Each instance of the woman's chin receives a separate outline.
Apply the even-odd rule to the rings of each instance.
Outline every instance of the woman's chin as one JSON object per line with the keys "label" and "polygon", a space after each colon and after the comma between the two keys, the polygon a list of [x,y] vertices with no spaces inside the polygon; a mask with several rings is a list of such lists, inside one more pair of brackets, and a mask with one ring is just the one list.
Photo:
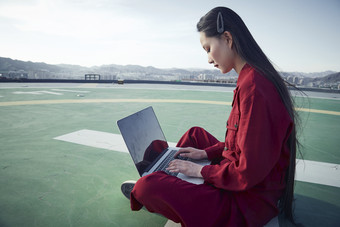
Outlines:
{"label": "woman's chin", "polygon": [[225,74],[229,72],[231,70],[221,69],[220,68],[220,72],[223,74]]}

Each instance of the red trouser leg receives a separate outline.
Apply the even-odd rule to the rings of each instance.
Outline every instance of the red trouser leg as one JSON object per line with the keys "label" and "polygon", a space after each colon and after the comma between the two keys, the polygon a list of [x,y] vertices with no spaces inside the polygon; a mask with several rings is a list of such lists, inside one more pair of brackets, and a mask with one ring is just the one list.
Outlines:
{"label": "red trouser leg", "polygon": [[148,211],[161,214],[167,218],[175,222],[180,223],[184,226],[192,227],[209,226],[227,226],[224,224],[228,223],[232,208],[232,203],[233,197],[230,192],[218,189],[210,185],[206,184],[197,185],[184,181],[179,178],[168,175],[163,172],[155,172],[139,179],[136,184],[131,194],[131,206],[132,210],[139,210],[143,205]]}
{"label": "red trouser leg", "polygon": [[[131,206],[132,210],[139,210],[143,205],[151,212],[159,213],[172,220],[185,226],[221,226],[228,222],[228,214],[230,214],[230,210],[232,197],[229,192],[220,190],[208,184],[197,185],[186,182],[176,177],[170,176],[162,172],[157,172],[141,178],[136,184],[131,194]],[[177,145],[180,147],[194,147],[200,149],[204,149],[215,144],[219,141],[203,129],[198,127],[194,127],[187,131],[180,140]]]}
{"label": "red trouser leg", "polygon": [[192,147],[200,149],[204,149],[213,145],[219,142],[216,138],[202,128],[198,127],[193,127],[187,131],[181,138],[177,144],[177,147]]}

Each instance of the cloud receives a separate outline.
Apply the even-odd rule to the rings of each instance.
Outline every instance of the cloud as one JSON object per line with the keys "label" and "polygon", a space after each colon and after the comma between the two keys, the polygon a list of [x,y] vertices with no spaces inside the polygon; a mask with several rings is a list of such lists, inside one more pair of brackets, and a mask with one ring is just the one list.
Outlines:
{"label": "cloud", "polygon": [[[0,29],[4,31],[0,37],[0,52],[2,56],[34,61],[45,61],[52,64],[59,63],[79,64],[88,66],[113,63],[150,65],[162,67],[210,67],[206,62],[206,57],[200,47],[198,35],[195,29],[196,22],[202,15],[215,6],[225,4],[225,2],[215,0],[209,1],[147,0],[0,0]],[[278,66],[282,65],[284,70],[301,70],[308,71],[308,67],[312,66],[322,68],[332,60],[334,66],[328,69],[334,70],[338,68],[336,60],[339,52],[335,44],[339,34],[339,30],[335,29],[339,17],[337,11],[339,4],[328,5],[319,3],[306,7],[305,1],[298,3],[291,1],[287,3],[268,3],[231,1],[227,4],[242,16],[250,30],[259,44],[268,55]],[[302,58],[306,64],[297,64]],[[323,58],[315,58],[314,54]],[[316,45],[322,40],[322,45]]]}
{"label": "cloud", "polygon": [[28,5],[26,4],[10,4],[3,6],[0,12],[0,16],[10,19],[15,27],[22,32],[37,32],[43,34],[70,37],[76,38],[75,37],[87,39],[90,38],[95,38],[99,36],[107,37],[111,37],[119,35],[123,36],[131,33],[134,29],[142,27],[142,22],[133,18],[125,16],[118,10],[112,11],[108,11],[98,7],[90,8],[87,4],[83,5],[71,4],[65,1],[37,1],[33,4]]}

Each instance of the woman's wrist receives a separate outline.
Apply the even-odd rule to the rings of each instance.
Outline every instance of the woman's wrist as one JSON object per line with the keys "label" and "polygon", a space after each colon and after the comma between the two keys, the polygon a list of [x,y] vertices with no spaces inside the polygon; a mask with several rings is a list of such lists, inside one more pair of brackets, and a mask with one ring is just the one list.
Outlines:
{"label": "woman's wrist", "polygon": [[201,159],[207,159],[208,157],[207,152],[204,150],[200,150],[202,151],[201,154]]}
{"label": "woman's wrist", "polygon": [[201,172],[203,168],[203,167],[202,165],[199,169],[197,176],[197,177],[202,178],[203,178],[203,174],[202,176]]}

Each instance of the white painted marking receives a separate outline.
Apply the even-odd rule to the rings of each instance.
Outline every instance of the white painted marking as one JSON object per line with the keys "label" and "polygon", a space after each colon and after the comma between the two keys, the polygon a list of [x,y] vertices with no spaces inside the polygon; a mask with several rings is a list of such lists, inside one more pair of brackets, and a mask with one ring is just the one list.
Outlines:
{"label": "white painted marking", "polygon": [[121,135],[103,132],[84,129],[54,138],[54,139],[84,145],[93,147],[97,148],[101,148],[111,150],[128,153],[128,150],[123,139]]}
{"label": "white painted marking", "polygon": [[31,92],[27,92],[15,91],[17,92],[13,92],[13,94],[31,94],[36,95],[40,95],[43,93],[37,92],[39,91]]}
{"label": "white painted marking", "polygon": [[[78,131],[67,134],[57,137],[53,139],[69,142],[93,147],[97,148],[101,148],[111,150],[128,153],[128,150],[122,137],[120,134],[114,134],[110,133],[91,130],[84,129]],[[176,146],[176,143],[168,142],[169,146]]]}
{"label": "white painted marking", "polygon": [[63,95],[63,93],[60,93],[48,91],[40,91],[38,92],[48,94],[59,95]]}
{"label": "white painted marking", "polygon": [[[297,159],[296,172],[296,180],[299,181],[318,184],[332,186],[340,188],[340,165],[336,164],[313,161]],[[103,132],[84,129],[54,138],[55,139],[88,146],[122,152],[128,153],[128,150],[123,139],[121,135]],[[175,147],[177,143],[168,142],[169,146]]]}
{"label": "white painted marking", "polygon": [[319,184],[331,186],[340,187],[340,165],[338,164],[320,162],[307,160],[299,160],[298,158],[296,166],[296,180],[306,182]]}
{"label": "white painted marking", "polygon": [[73,90],[59,89],[52,89],[50,90],[57,91],[65,92],[78,93],[88,93],[91,91],[85,91]]}
{"label": "white painted marking", "polygon": [[27,91],[25,92],[19,91],[15,91],[17,92],[13,92],[13,94],[28,94],[39,95],[46,94],[59,95],[63,95],[63,93],[60,93],[48,91],[29,91],[31,92]]}

